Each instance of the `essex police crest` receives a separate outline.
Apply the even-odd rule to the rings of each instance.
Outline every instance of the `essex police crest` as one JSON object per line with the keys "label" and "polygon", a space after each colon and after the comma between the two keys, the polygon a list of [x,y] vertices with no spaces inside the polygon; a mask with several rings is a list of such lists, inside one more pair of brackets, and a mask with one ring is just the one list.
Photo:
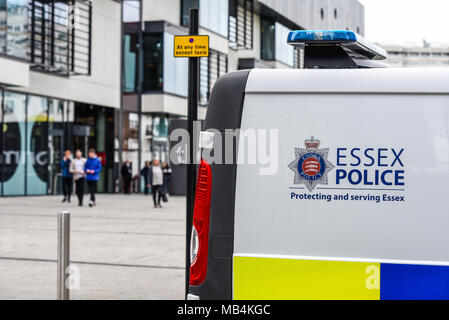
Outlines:
{"label": "essex police crest", "polygon": [[294,184],[304,184],[310,192],[319,184],[328,185],[328,179],[327,175],[335,166],[328,161],[328,156],[329,148],[319,149],[320,141],[313,138],[313,136],[304,142],[306,148],[295,148],[295,160],[289,164],[289,168],[295,172],[294,180]]}

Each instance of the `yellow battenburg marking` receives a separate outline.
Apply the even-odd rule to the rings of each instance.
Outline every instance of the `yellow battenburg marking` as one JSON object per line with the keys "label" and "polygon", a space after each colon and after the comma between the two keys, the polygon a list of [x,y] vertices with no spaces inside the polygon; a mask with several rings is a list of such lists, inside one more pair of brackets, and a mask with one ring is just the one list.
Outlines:
{"label": "yellow battenburg marking", "polygon": [[380,300],[380,263],[337,261],[304,260],[272,258],[246,257],[235,256],[233,261],[234,283],[234,299],[238,300],[253,299],[263,300],[274,299],[323,300]]}

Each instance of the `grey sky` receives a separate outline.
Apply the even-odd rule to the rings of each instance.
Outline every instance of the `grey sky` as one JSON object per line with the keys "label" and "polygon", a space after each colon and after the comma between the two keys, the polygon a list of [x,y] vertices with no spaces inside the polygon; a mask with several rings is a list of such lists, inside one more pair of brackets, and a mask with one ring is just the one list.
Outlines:
{"label": "grey sky", "polygon": [[413,44],[421,45],[423,39],[430,42],[449,45],[449,0],[359,0],[365,7],[366,29],[365,36],[368,40],[382,43]]}

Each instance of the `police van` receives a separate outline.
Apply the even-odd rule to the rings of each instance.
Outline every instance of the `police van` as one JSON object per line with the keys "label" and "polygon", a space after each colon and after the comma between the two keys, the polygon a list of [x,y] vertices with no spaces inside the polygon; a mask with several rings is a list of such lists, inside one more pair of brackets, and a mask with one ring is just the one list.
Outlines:
{"label": "police van", "polygon": [[[203,157],[198,169],[192,235],[189,299],[449,299],[449,95],[449,69],[402,69],[384,68],[385,51],[350,31],[295,31],[290,33],[288,42],[305,49],[305,69],[290,70],[256,69],[229,73],[219,79],[213,89],[201,138]],[[271,161],[248,161],[252,153],[261,154],[272,154]],[[257,141],[257,148],[248,151],[251,138]],[[206,159],[221,154],[224,161],[214,161]],[[238,161],[244,152],[247,159]]]}

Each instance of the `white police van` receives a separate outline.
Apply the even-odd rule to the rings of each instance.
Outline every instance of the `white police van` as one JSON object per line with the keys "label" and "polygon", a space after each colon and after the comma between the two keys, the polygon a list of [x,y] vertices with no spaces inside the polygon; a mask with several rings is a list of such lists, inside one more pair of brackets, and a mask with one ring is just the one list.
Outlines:
{"label": "white police van", "polygon": [[[212,135],[214,149],[218,140],[225,140],[232,130],[240,130],[240,137],[233,149],[232,162],[211,163],[204,159],[199,167],[195,204],[189,299],[449,299],[449,85],[449,69],[398,69],[378,68],[386,52],[348,31],[294,31],[289,36],[289,43],[305,46],[305,69],[293,70],[258,69],[229,73],[218,80],[212,92],[204,129]],[[238,162],[239,145],[245,138],[243,132],[254,129],[270,131],[276,137],[274,147],[277,166],[267,174],[266,164]],[[223,142],[221,151],[229,153]]]}

